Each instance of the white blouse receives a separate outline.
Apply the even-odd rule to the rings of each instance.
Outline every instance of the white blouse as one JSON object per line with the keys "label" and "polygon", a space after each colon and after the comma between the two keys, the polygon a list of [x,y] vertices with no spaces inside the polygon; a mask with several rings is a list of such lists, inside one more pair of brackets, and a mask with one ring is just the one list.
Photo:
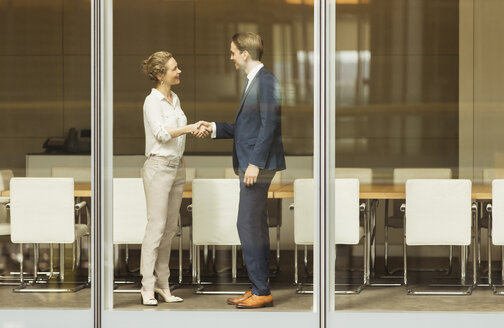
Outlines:
{"label": "white blouse", "polygon": [[143,109],[145,136],[146,143],[145,152],[145,156],[153,155],[166,156],[176,158],[181,158],[184,153],[186,136],[184,135],[174,138],[166,131],[165,127],[181,127],[187,125],[187,119],[181,108],[178,96],[173,92],[171,92],[173,103],[172,105],[165,96],[159,91],[153,88],[151,92],[145,99]]}

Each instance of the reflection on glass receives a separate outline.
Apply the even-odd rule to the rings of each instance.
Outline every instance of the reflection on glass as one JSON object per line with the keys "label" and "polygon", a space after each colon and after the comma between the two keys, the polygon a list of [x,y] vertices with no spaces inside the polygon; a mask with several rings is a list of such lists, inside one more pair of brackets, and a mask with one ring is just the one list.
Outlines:
{"label": "reflection on glass", "polygon": [[[440,243],[447,246],[417,247],[404,232],[409,218],[404,184],[411,179],[472,179],[472,197],[478,204],[479,227],[486,229],[489,216],[485,208],[491,196],[490,188],[481,185],[499,177],[501,151],[498,125],[502,123],[499,112],[490,108],[500,105],[502,95],[491,86],[498,85],[503,73],[494,69],[503,43],[487,32],[501,26],[497,18],[502,12],[502,6],[493,1],[485,4],[474,2],[474,8],[455,0],[433,1],[337,1],[336,16],[336,158],[336,178],[357,178],[360,182],[360,205],[366,205],[360,219],[365,252],[343,245],[336,245],[336,282],[350,284],[366,280],[369,287],[356,298],[336,295],[336,310],[360,309],[374,311],[400,310],[449,311],[470,309],[476,302],[473,296],[447,306],[438,295],[421,298],[407,297],[406,288],[390,288],[408,284],[409,289],[443,292],[448,288],[428,286],[433,282],[471,285],[474,278],[472,263],[477,263],[477,282],[488,282],[488,275],[482,268],[488,264],[486,231],[466,247],[456,243]],[[433,223],[431,237],[444,229],[442,223]],[[373,171],[371,180],[358,174],[360,168]],[[482,300],[488,310],[496,310],[489,297]],[[336,199],[336,215],[346,204]],[[450,287],[449,292],[457,293],[468,288]],[[414,215],[414,200],[410,199],[410,215]],[[408,277],[404,277],[404,260],[407,261]],[[407,233],[415,233],[414,227],[408,226]],[[364,278],[362,272],[361,255],[364,261]],[[427,204],[424,209],[426,217],[430,208]]]}
{"label": "reflection on glass", "polygon": [[[269,276],[270,288],[274,298],[274,310],[312,311],[313,298],[293,293],[294,263],[293,212],[288,209],[293,200],[293,183],[296,179],[313,177],[313,5],[313,1],[260,1],[238,0],[214,1],[150,1],[140,4],[134,1],[114,1],[114,185],[122,179],[141,181],[141,167],[145,161],[145,136],[142,103],[151,87],[139,70],[139,65],[147,55],[159,50],[168,50],[173,54],[181,71],[180,85],[173,86],[188,122],[235,122],[245,86],[246,76],[230,59],[231,37],[238,32],[252,32],[260,34],[264,43],[264,52],[261,61],[279,82],[270,91],[280,92],[274,99],[281,98],[281,117],[274,117],[281,125],[275,127],[276,143],[282,142],[288,168],[273,175],[266,202],[267,224],[261,227],[265,242],[262,253],[269,253],[269,264],[262,263],[263,280]],[[176,309],[236,310],[225,302],[229,296],[198,295],[208,292],[223,291],[245,292],[249,287],[249,271],[254,271],[254,263],[249,263],[246,246],[242,247],[235,223],[229,226],[228,222],[237,219],[239,180],[233,168],[233,140],[198,139],[188,134],[186,139],[184,156],[186,180],[180,211],[180,221],[171,245],[169,285],[175,289],[171,292],[185,300]],[[131,235],[135,242],[115,238],[121,231],[118,212],[130,217],[138,208],[126,212],[123,208],[138,207],[123,199],[127,207],[114,209],[115,279],[114,307],[118,309],[143,309],[138,299],[141,278],[139,274],[142,234]],[[246,152],[259,143],[257,128],[251,134],[237,141]],[[267,163],[255,163],[274,170],[283,169],[279,154],[269,155]],[[306,275],[299,271],[309,283],[313,277],[311,245],[306,257]],[[201,216],[201,206],[212,206],[233,207],[221,213],[206,208]],[[116,185],[114,189],[114,203],[124,190]],[[202,231],[216,238],[212,241],[202,239]],[[236,212],[232,219],[227,220],[227,214]],[[249,163],[239,166],[245,172]],[[199,220],[207,220],[202,229]],[[252,82],[250,87],[253,93],[256,85]],[[214,191],[204,193],[205,187]],[[158,306],[157,311],[168,307]],[[132,25],[132,20],[142,23]],[[138,193],[131,200],[142,196]]]}
{"label": "reflection on glass", "polygon": [[[32,1],[5,1],[0,3],[0,19],[5,26],[0,32],[0,86],[0,194],[0,308],[90,308],[89,272],[91,183],[90,137],[90,87],[91,83],[90,64],[90,2],[85,0],[55,2],[47,0]],[[32,292],[38,293],[34,299]]]}

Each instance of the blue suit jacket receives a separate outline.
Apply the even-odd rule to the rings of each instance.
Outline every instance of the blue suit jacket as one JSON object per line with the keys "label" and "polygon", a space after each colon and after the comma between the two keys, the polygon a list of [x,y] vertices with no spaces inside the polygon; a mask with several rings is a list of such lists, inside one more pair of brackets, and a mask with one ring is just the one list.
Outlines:
{"label": "blue suit jacket", "polygon": [[262,67],[251,82],[247,90],[242,97],[240,105],[234,124],[222,123],[216,123],[216,138],[234,138],[233,149],[233,164],[234,170],[238,175],[238,169],[246,170],[250,163],[262,169],[277,171],[286,169],[281,133],[281,92],[279,83],[275,76],[264,67]]}

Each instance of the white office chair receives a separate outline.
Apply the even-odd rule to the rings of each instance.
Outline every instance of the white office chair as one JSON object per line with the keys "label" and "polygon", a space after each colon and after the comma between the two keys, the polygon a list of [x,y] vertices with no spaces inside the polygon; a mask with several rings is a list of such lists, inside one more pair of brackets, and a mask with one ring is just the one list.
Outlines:
{"label": "white office chair", "polygon": [[[471,243],[472,212],[471,193],[471,180],[433,179],[412,179],[406,181],[406,204],[401,207],[405,211],[404,256],[404,284],[408,289],[408,294],[423,295],[470,295],[474,284],[466,285],[467,248]],[[442,292],[438,291],[416,291],[408,287],[407,256],[407,246],[425,246],[427,245],[436,246],[461,246],[460,260],[461,264],[460,287],[468,287],[463,291]]]}
{"label": "white office chair", "polygon": [[[267,210],[268,228],[276,228],[276,268],[274,274],[278,273],[280,269],[280,237],[282,222],[281,199],[267,199]],[[271,185],[277,185],[282,183],[282,171],[277,171],[274,176],[272,180]],[[225,168],[224,176],[228,179],[231,178],[239,178],[235,173],[233,168]]]}
{"label": "white office chair", "polygon": [[[138,272],[138,268],[134,269],[130,268],[129,259],[129,245],[136,244],[142,244],[145,232],[147,221],[147,215],[146,202],[142,178],[113,178],[113,242],[115,246],[115,257],[117,265],[119,255],[119,245],[125,245],[125,257],[124,262],[128,273]],[[179,233],[179,260],[178,267],[179,275],[178,280],[180,285],[182,281],[182,240]],[[121,284],[136,283],[135,281],[121,280],[117,279],[114,283]],[[135,289],[120,289],[115,292],[139,292]]]}
{"label": "white office chair", "polygon": [[[20,292],[74,292],[87,286],[90,281],[90,248],[88,248],[88,279],[86,283],[64,287],[65,277],[65,244],[74,243],[78,239],[87,236],[90,243],[90,235],[87,225],[81,224],[75,224],[75,215],[80,215],[80,210],[85,209],[86,202],[74,203],[74,182],[72,178],[12,178],[10,186],[11,239],[13,243],[19,243],[21,256],[20,267],[20,276],[21,286],[13,291]],[[50,244],[51,258],[51,272],[48,277],[52,279],[53,267],[52,263],[53,253],[53,244],[60,244],[60,267],[59,276],[60,288],[49,288],[43,289],[37,288],[38,270],[38,246],[41,242]],[[26,243],[34,243],[34,272],[31,287],[26,286],[23,271],[23,255],[22,246]]]}
{"label": "white office chair", "polygon": [[84,182],[91,182],[91,167],[52,167],[51,172],[51,177],[71,177],[75,180],[73,181],[79,183]]}
{"label": "white office chair", "polygon": [[[364,230],[360,225],[360,213],[365,210],[365,204],[359,204],[359,179],[335,179],[335,245],[357,245],[365,235]],[[306,246],[313,245],[314,239],[314,184],[313,179],[296,179],[294,182],[294,205],[291,205],[291,209],[294,209],[294,223],[295,261],[294,259],[295,273],[294,280],[297,287],[297,293],[313,293],[303,289],[302,283],[300,283],[298,273],[298,245],[303,245],[305,248],[305,268],[307,263],[306,252]],[[336,294],[357,294],[363,289],[366,284],[366,262],[367,258],[366,249],[366,242],[363,242],[363,248],[364,268],[363,283],[353,290],[336,290]]]}
{"label": "white office chair", "polygon": [[[335,168],[335,178],[340,179],[358,179],[361,184],[373,184],[373,170],[370,168]],[[376,211],[372,211],[371,209],[376,207],[378,203],[378,200],[368,200],[368,203],[370,214],[373,214],[370,219],[370,257],[371,267],[374,268],[376,259]]]}
{"label": "white office chair", "polygon": [[[391,270],[389,267],[388,257],[389,251],[389,228],[403,229],[404,225],[403,220],[403,215],[400,210],[400,206],[403,201],[385,200],[385,220],[384,243],[384,260],[385,270],[387,274],[393,274],[396,270]],[[393,180],[394,184],[405,184],[408,179],[452,179],[452,170],[448,168],[395,168],[393,172]],[[452,265],[453,249],[449,246],[449,266],[447,270],[448,275],[451,271]],[[392,206],[392,214],[389,213],[389,209],[390,203]]]}
{"label": "white office chair", "polygon": [[[180,211],[180,227],[181,225],[180,238],[181,238],[180,243],[182,243],[182,228],[189,228],[189,260],[190,266],[192,266],[193,256],[192,230],[192,214],[190,210],[191,200],[190,198],[183,198],[182,201]],[[191,183],[196,177],[197,172],[195,168],[186,168],[186,183]]]}
{"label": "white office chair", "polygon": [[[493,290],[494,294],[500,295],[504,295],[503,291],[498,289],[498,287],[503,287],[504,281],[504,270],[502,267],[504,264],[504,179],[497,179],[492,181],[492,203],[487,205],[486,209],[489,214],[489,225],[491,228],[488,241],[488,281]],[[500,246],[501,248],[501,285],[494,284],[492,277],[492,245]]]}
{"label": "white office chair", "polygon": [[239,202],[239,183],[238,179],[193,179],[192,200],[193,230],[193,241],[195,248],[193,266],[196,267],[192,270],[196,275],[196,281],[198,285],[197,294],[220,294],[224,293],[235,294],[240,294],[242,291],[221,292],[205,291],[201,282],[200,255],[199,247],[211,245],[232,246],[232,279],[234,283],[237,275],[236,264],[236,256],[237,246],[241,245],[237,229],[237,221]]}
{"label": "white office chair", "polygon": [[[10,236],[11,230],[10,220],[9,213],[7,206],[11,198],[8,197],[0,197],[0,236]],[[8,169],[6,170],[0,170],[0,192],[10,189],[10,179],[14,177],[13,171]],[[0,285],[19,285],[19,278],[11,276],[0,274]],[[10,245],[0,245],[0,255],[8,256]]]}

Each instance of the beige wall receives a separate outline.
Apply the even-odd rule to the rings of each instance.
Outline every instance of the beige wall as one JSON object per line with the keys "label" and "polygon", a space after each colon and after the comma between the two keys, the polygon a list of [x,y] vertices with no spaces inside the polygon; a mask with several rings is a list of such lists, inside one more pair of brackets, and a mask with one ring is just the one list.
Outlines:
{"label": "beige wall", "polygon": [[379,178],[390,179],[393,167],[449,167],[458,172],[458,57],[459,5],[457,0],[429,1],[403,1],[381,0],[368,2],[360,5],[338,5],[336,27],[338,38],[336,42],[337,52],[343,55],[359,54],[359,62],[344,64],[342,59],[337,64],[337,97],[336,156],[337,166],[373,167]]}
{"label": "beige wall", "polygon": [[48,136],[62,137],[71,126],[78,129],[90,127],[90,3],[85,0],[57,2],[45,0],[20,0],[18,1],[0,1],[0,20],[4,28],[0,29],[0,127],[0,168],[14,168],[17,174],[24,174],[25,153],[41,152],[43,143]]}
{"label": "beige wall", "polygon": [[[180,97],[189,121],[200,120],[232,121],[236,112],[245,77],[236,72],[228,58],[230,37],[237,31],[257,31],[263,36],[265,43],[264,63],[280,80],[284,93],[283,132],[286,151],[290,154],[313,154],[313,66],[308,58],[313,58],[313,5],[290,4],[282,0],[186,0],[150,0],[146,1],[123,0],[114,2],[114,154],[141,154],[144,150],[144,135],[142,113],[142,102],[152,86],[140,71],[140,62],[152,52],[163,49],[173,52],[182,69],[182,84],[174,90]],[[47,137],[64,137],[69,128],[90,128],[90,97],[91,93],[90,66],[90,2],[86,0],[65,0],[57,2],[49,0],[18,0],[12,1],[0,1],[0,19],[7,27],[0,30],[0,133],[0,168],[14,168],[17,175],[24,175],[25,154],[43,152],[42,145]],[[230,141],[201,141],[188,137],[186,153],[231,153]]]}

